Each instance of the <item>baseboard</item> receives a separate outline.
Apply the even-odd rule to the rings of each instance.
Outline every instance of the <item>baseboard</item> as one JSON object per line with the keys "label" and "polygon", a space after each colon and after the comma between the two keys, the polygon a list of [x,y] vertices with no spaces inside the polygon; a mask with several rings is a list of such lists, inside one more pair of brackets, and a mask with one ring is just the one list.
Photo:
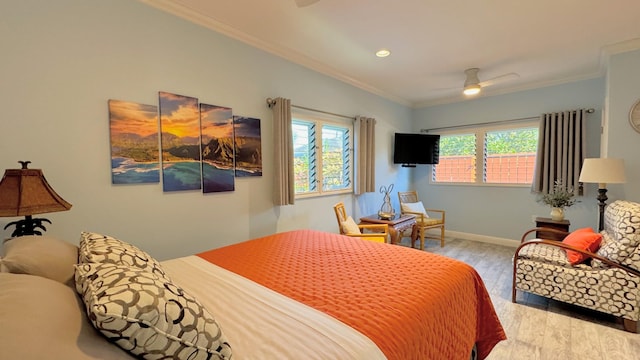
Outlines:
{"label": "baseboard", "polygon": [[515,248],[520,244],[520,240],[509,239],[483,235],[453,231],[445,230],[445,237],[461,238],[462,239],[493,244],[512,247]]}

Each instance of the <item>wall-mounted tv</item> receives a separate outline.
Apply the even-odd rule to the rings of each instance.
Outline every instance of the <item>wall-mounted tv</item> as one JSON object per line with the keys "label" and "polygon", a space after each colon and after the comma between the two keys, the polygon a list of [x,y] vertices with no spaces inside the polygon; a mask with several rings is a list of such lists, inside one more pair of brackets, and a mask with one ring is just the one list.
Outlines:
{"label": "wall-mounted tv", "polygon": [[402,164],[403,167],[415,167],[416,164],[438,164],[439,160],[439,143],[440,135],[430,134],[395,133],[394,154],[394,164]]}

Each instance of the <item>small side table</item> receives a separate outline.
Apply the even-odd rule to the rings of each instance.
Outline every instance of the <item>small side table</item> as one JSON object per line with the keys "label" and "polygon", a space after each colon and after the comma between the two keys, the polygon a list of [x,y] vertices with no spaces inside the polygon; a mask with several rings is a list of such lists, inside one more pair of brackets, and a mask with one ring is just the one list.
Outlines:
{"label": "small side table", "polygon": [[[538,217],[535,219],[536,227],[543,227],[555,229],[567,232],[569,232],[570,225],[570,221],[565,219],[560,221],[553,220],[550,218]],[[562,241],[564,237],[562,235],[550,232],[540,231],[536,231],[536,238],[540,238],[552,240]]]}
{"label": "small side table", "polygon": [[417,236],[415,215],[408,214],[406,215],[396,215],[393,219],[387,220],[380,219],[377,213],[360,218],[360,224],[387,224],[389,231],[391,244],[396,244],[400,242],[402,233],[406,230],[412,229],[412,233],[411,237],[413,245],[413,242]]}

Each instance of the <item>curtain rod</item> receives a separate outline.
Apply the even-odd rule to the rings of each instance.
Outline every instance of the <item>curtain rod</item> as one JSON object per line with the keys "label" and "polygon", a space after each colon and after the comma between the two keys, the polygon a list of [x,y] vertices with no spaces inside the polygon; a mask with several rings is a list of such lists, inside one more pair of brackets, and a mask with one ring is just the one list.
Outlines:
{"label": "curtain rod", "polygon": [[[420,133],[427,133],[431,131],[440,130],[461,128],[470,127],[475,127],[485,125],[494,125],[508,123],[513,123],[533,120],[541,118],[540,116],[536,116],[532,117],[528,117],[505,120],[487,122],[471,124],[463,125],[451,126],[435,128],[427,129],[420,129]],[[585,111],[588,113],[593,113],[596,109],[590,108]]]}
{"label": "curtain rod", "polygon": [[[356,118],[352,116],[343,115],[315,109],[296,105],[293,105],[292,103],[291,107],[319,113],[321,113],[334,116],[348,119],[352,120],[356,120]],[[266,98],[266,102],[269,108],[275,103],[275,100],[271,98]]]}

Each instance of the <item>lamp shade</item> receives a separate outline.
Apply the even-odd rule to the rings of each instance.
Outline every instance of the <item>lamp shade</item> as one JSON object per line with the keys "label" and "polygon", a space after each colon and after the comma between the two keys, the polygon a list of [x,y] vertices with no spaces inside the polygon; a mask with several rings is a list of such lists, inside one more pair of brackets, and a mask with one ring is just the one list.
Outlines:
{"label": "lamp shade", "polygon": [[624,159],[602,158],[588,158],[584,160],[579,179],[580,182],[605,184],[618,183],[625,183],[626,181],[624,166]]}
{"label": "lamp shade", "polygon": [[24,216],[36,214],[65,211],[70,209],[72,205],[60,197],[49,185],[40,169],[27,169],[28,162],[22,162],[23,169],[7,169],[0,183],[0,216],[4,217],[17,216]]}

